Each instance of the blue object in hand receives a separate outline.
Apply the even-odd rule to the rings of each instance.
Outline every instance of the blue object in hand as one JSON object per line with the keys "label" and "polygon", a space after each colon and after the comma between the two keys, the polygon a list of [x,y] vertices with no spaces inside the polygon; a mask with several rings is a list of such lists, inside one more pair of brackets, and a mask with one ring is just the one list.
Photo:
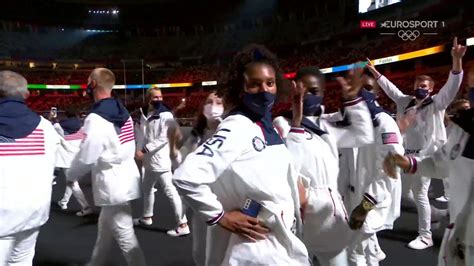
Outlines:
{"label": "blue object in hand", "polygon": [[242,209],[241,210],[242,213],[255,218],[257,217],[261,208],[261,204],[251,199],[246,199],[245,203]]}

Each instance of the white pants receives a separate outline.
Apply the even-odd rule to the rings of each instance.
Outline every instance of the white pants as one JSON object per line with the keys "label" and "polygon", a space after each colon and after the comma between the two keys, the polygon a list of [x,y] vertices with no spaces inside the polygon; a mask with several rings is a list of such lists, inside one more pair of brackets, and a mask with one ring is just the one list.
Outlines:
{"label": "white pants", "polygon": [[40,227],[24,231],[8,236],[0,237],[0,266],[31,266],[34,256],[35,252],[35,248],[37,237],[39,232],[39,228]]}
{"label": "white pants", "polygon": [[379,260],[377,259],[377,255],[380,251],[380,246],[379,246],[376,234],[367,234],[359,231],[355,238],[354,242],[351,246],[349,252],[349,265],[354,266],[379,266]]}
{"label": "white pants", "polygon": [[193,259],[196,266],[204,266],[206,259],[207,229],[208,225],[198,217],[195,214],[192,220],[192,247]]}
{"label": "white pants", "polygon": [[92,266],[105,265],[107,258],[111,256],[109,250],[113,241],[117,241],[118,245],[127,261],[128,265],[139,266],[146,265],[144,256],[135,235],[133,227],[132,212],[128,202],[122,205],[106,206],[102,206],[98,222],[98,236],[94,248],[90,265]]}
{"label": "white pants", "polygon": [[155,198],[154,194],[153,189],[157,181],[159,182],[160,186],[170,201],[171,204],[174,211],[176,221],[178,225],[182,224],[187,223],[187,219],[185,213],[185,208],[176,188],[172,182],[172,175],[170,171],[162,172],[157,172],[146,170],[143,181],[144,206],[144,210],[143,217],[152,217],[153,213]]}
{"label": "white pants", "polygon": [[75,198],[78,202],[83,210],[89,208],[89,205],[82,190],[81,189],[79,184],[76,180],[72,185],[73,186],[66,185],[65,191],[63,197],[60,201],[60,203],[67,205],[71,197],[73,194]]}
{"label": "white pants", "polygon": [[402,178],[403,180],[402,184],[403,198],[408,199],[414,199],[417,208],[418,216],[418,233],[420,236],[431,237],[431,210],[428,196],[428,192],[431,182],[431,178],[418,175],[402,174]]}
{"label": "white pants", "polygon": [[345,249],[339,252],[318,252],[314,254],[310,254],[310,257],[316,256],[317,260],[321,266],[347,266],[348,264],[348,259],[347,250]]}

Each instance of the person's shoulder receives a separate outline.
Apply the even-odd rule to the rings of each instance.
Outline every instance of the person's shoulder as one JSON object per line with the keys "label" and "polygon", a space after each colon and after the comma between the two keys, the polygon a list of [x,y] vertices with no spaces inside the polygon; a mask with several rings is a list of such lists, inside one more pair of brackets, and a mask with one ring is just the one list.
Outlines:
{"label": "person's shoulder", "polygon": [[391,123],[393,121],[395,123],[396,123],[392,116],[386,112],[381,112],[377,114],[376,113],[375,117],[380,120],[386,121],[390,121],[388,122],[386,123]]}
{"label": "person's shoulder", "polygon": [[387,113],[385,112],[380,112],[382,113],[378,113],[375,117],[376,120],[377,118],[378,125],[376,129],[377,131],[377,128],[380,132],[384,132],[388,131],[396,133],[399,133],[399,128],[397,123],[395,119]]}
{"label": "person's shoulder", "polygon": [[243,115],[239,114],[232,114],[234,115],[227,116],[219,125],[217,131],[226,131],[230,133],[232,135],[236,135],[240,137],[238,138],[244,138],[249,136],[253,134],[254,130],[254,124],[250,119]]}
{"label": "person's shoulder", "polygon": [[59,135],[56,129],[55,130],[55,125],[53,125],[50,121],[45,118],[41,116],[40,117],[40,121],[36,129],[39,129],[43,131],[45,135],[45,136],[54,137],[59,137]]}
{"label": "person's shoulder", "polygon": [[40,121],[37,127],[37,128],[46,129],[50,130],[50,129],[55,131],[54,128],[59,126],[60,127],[59,123],[52,124],[51,122],[42,116],[40,116]]}
{"label": "person's shoulder", "polygon": [[174,116],[172,112],[170,111],[165,111],[161,112],[157,114],[154,112],[151,117],[154,117],[155,119],[159,118],[162,119],[167,119],[174,118]]}
{"label": "person's shoulder", "polygon": [[101,116],[97,114],[93,113],[90,113],[85,119],[83,128],[87,130],[90,130],[91,128],[95,128],[97,129],[102,128],[102,129],[108,125],[111,126],[113,126],[113,124]]}
{"label": "person's shoulder", "polygon": [[225,125],[228,126],[237,127],[241,127],[244,125],[249,125],[254,123],[250,120],[250,119],[243,115],[239,114],[233,114],[228,116],[221,122],[222,123],[218,126],[221,127]]}

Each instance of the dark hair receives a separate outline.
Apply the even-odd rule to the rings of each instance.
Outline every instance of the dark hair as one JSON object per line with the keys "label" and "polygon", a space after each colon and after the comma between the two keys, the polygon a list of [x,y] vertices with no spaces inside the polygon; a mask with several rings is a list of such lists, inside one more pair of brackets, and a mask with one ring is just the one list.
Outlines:
{"label": "dark hair", "polygon": [[295,78],[296,80],[300,80],[305,76],[309,76],[307,75],[314,76],[319,79],[323,82],[324,80],[324,76],[318,67],[312,66],[307,66],[309,67],[304,67],[299,69],[296,74]]}
{"label": "dark hair", "polygon": [[203,114],[204,106],[206,105],[206,101],[210,94],[217,93],[217,92],[218,91],[214,90],[207,94],[205,99],[201,103],[196,114],[195,121],[194,119],[193,125],[193,129],[191,133],[199,136],[203,136],[204,135],[204,131],[207,126],[207,119]]}
{"label": "dark hair", "polygon": [[76,117],[77,113],[77,110],[73,108],[67,108],[65,111],[65,115],[67,118]]}
{"label": "dark hair", "polygon": [[239,104],[241,100],[241,95],[244,85],[245,80],[244,77],[244,73],[249,65],[259,63],[271,66],[274,69],[276,77],[277,95],[278,96],[285,92],[285,88],[283,85],[283,79],[282,72],[279,66],[277,57],[264,46],[255,44],[250,44],[235,55],[227,74],[223,79],[222,86],[219,87],[217,94],[224,99],[226,105],[234,106]]}
{"label": "dark hair", "polygon": [[463,99],[459,99],[455,101],[451,104],[451,112],[454,113],[455,113],[462,109],[461,107],[466,104],[470,105],[470,104],[469,100]]}

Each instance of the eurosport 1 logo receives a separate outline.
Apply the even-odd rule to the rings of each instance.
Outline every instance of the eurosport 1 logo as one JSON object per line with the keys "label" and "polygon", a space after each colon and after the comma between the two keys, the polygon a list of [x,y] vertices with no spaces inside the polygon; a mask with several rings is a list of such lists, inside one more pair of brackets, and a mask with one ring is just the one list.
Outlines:
{"label": "eurosport 1 logo", "polygon": [[[430,21],[409,20],[411,21],[396,20],[392,21],[388,20],[380,23],[380,28],[384,30],[379,34],[384,35],[395,35],[404,41],[415,41],[419,37],[423,35],[437,35],[436,29],[445,27],[446,26],[444,21],[428,20]],[[377,23],[373,20],[364,20],[360,22],[360,28],[377,28]]]}

